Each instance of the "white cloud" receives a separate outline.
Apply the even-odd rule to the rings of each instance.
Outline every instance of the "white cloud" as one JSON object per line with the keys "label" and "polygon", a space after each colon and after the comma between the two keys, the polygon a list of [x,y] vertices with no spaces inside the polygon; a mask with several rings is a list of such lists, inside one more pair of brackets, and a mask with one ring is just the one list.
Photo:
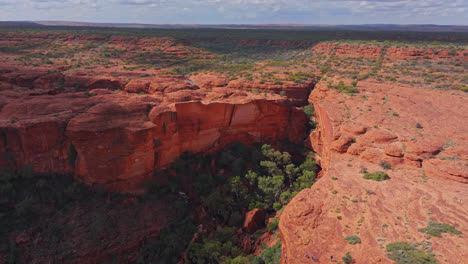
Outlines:
{"label": "white cloud", "polygon": [[68,17],[90,21],[121,22],[173,23],[263,23],[312,23],[316,24],[367,23],[433,23],[448,24],[452,23],[467,24],[468,18],[468,1],[463,0],[329,0],[164,0],[0,0],[0,20],[72,20]]}

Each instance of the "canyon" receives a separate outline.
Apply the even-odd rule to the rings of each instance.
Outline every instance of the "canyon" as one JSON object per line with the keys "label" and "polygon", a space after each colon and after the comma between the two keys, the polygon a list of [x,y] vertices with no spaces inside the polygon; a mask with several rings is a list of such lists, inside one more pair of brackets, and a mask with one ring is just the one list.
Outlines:
{"label": "canyon", "polygon": [[[337,261],[349,251],[356,263],[391,263],[384,246],[390,242],[403,241],[419,243],[429,241],[431,249],[440,263],[462,263],[467,258],[468,240],[468,200],[468,115],[467,94],[463,85],[464,68],[468,62],[467,49],[409,47],[326,43],[310,44],[304,42],[243,40],[233,41],[234,45],[249,47],[263,45],[273,49],[299,46],[301,54],[314,54],[314,61],[304,61],[300,69],[274,61],[258,62],[265,70],[246,77],[223,74],[216,70],[182,74],[174,66],[140,67],[122,61],[131,57],[151,57],[155,47],[159,56],[168,62],[185,59],[196,54],[202,61],[217,56],[205,50],[170,38],[110,36],[48,33],[2,33],[0,44],[10,47],[22,43],[39,43],[51,51],[74,49],[80,51],[63,62],[61,57],[50,56],[47,62],[35,65],[37,58],[23,59],[15,52],[0,50],[0,167],[16,170],[29,166],[38,174],[70,174],[78,181],[110,192],[144,194],[142,184],[153,179],[155,170],[169,168],[170,164],[185,152],[200,153],[216,153],[235,141],[249,145],[260,142],[281,148],[284,142],[301,145],[315,153],[315,159],[322,169],[315,184],[297,194],[280,214],[279,232],[282,243],[281,263],[312,263],[310,256],[315,255],[321,264]],[[439,83],[422,81],[421,86],[407,81],[396,82],[389,76],[390,68],[413,63],[427,63],[450,65],[454,69],[444,80],[454,79],[453,89],[435,89]],[[145,216],[153,228],[137,227],[129,245],[120,244],[102,254],[95,252],[81,254],[75,263],[96,263],[107,260],[110,252],[129,252],[139,247],[143,241],[137,235],[155,237],[171,221],[163,213],[161,217]],[[418,230],[431,222],[450,223],[465,235],[428,238]],[[348,75],[369,73],[375,70],[381,77],[362,78],[354,86],[360,93],[347,94],[336,89],[336,82],[350,85],[354,79]],[[102,65],[93,58],[111,46],[119,55]],[[381,182],[364,180],[363,172],[384,171],[391,179]],[[344,64],[356,60],[361,68],[358,73],[347,73]],[[363,242],[355,245],[348,244],[343,237],[357,234]],[[425,70],[415,71],[408,78],[413,80],[429,78]],[[301,106],[314,105],[315,113],[309,121]],[[73,66],[75,58],[92,61],[90,65]],[[321,78],[307,76],[298,81],[292,77],[303,78],[303,72],[312,72]],[[158,211],[168,210],[165,205],[148,205]],[[16,238],[19,246],[33,242]],[[361,64],[364,59],[378,66]],[[330,75],[325,71],[331,68],[337,70]],[[310,122],[314,122],[317,128],[310,130]]]}

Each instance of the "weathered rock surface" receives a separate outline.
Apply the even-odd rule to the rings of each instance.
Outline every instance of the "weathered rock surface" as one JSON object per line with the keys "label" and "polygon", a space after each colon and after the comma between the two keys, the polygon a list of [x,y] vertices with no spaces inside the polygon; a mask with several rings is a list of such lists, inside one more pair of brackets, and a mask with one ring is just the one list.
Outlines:
{"label": "weathered rock surface", "polygon": [[[466,94],[422,89],[403,86],[380,84],[367,81],[360,83],[361,94],[366,96],[364,104],[360,96],[353,97],[342,94],[319,83],[308,100],[315,105],[318,127],[310,136],[311,147],[316,151],[323,170],[321,177],[310,189],[303,190],[288,205],[281,216],[280,229],[283,245],[282,263],[309,263],[304,254],[317,256],[321,263],[329,263],[331,255],[338,261],[348,250],[356,263],[393,263],[386,255],[385,246],[389,243],[399,241],[421,242],[426,240],[425,234],[418,231],[432,221],[452,224],[464,234],[468,234],[468,216],[462,209],[468,201],[466,196],[468,176],[466,149],[468,145],[468,123]],[[441,262],[460,263],[467,257],[468,238],[464,235],[430,239],[434,253]],[[385,170],[391,178],[386,181],[378,182],[363,179],[363,169],[369,172],[382,171],[381,162],[390,163],[391,169]],[[362,244],[350,245],[343,239],[350,235],[359,235]],[[386,109],[390,108],[399,113],[397,117]],[[352,137],[356,137],[356,142],[347,147]],[[372,111],[362,111],[363,104]],[[387,96],[386,102],[382,103],[382,94]],[[417,129],[416,123],[425,124]]]}
{"label": "weathered rock surface", "polygon": [[0,95],[0,101],[3,107],[0,113],[0,152],[9,154],[0,156],[0,165],[20,168],[32,163],[36,172],[45,173],[52,171],[59,173],[73,173],[78,178],[90,185],[105,185],[109,190],[120,191],[133,191],[146,179],[152,176],[153,169],[167,166],[184,151],[197,152],[215,151],[232,142],[238,141],[246,143],[261,142],[277,143],[284,139],[299,143],[304,135],[306,119],[304,113],[299,109],[290,106],[284,101],[257,100],[244,97],[227,97],[224,101],[210,102],[195,101],[172,103],[166,103],[158,96],[117,93],[106,90],[92,90],[90,96],[80,93],[37,96],[24,95]]}

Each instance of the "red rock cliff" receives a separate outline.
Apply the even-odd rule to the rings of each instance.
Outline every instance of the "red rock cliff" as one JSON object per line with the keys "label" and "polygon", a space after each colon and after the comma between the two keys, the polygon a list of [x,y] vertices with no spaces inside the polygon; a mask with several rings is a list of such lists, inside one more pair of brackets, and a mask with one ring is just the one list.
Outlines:
{"label": "red rock cliff", "polygon": [[0,152],[9,154],[0,157],[0,165],[20,168],[32,163],[36,171],[42,173],[53,171],[60,173],[73,173],[76,177],[89,184],[105,185],[112,191],[131,191],[136,189],[140,183],[151,176],[154,169],[166,166],[185,151],[196,152],[216,151],[232,142],[239,141],[244,143],[267,142],[274,144],[285,139],[298,143],[302,141],[305,134],[306,118],[302,110],[291,106],[282,100],[274,101],[233,97],[217,102],[208,102],[194,101],[175,103],[163,103],[157,96],[116,93],[105,90],[96,90],[97,95],[89,97],[82,93],[39,96],[19,95],[2,97],[3,107],[0,113]]}
{"label": "red rock cliff", "polygon": [[[309,189],[303,190],[289,203],[282,214],[279,226],[283,245],[282,263],[308,263],[312,261],[306,257],[313,254],[323,263],[330,263],[330,255],[337,262],[348,250],[356,263],[393,263],[386,256],[385,247],[388,243],[400,241],[419,242],[426,240],[425,234],[418,231],[432,221],[451,224],[462,232],[467,234],[468,215],[459,213],[466,201],[462,194],[467,191],[468,173],[466,165],[468,158],[466,151],[467,139],[466,95],[461,92],[454,93],[364,81],[360,82],[361,96],[348,96],[319,83],[308,99],[314,104],[319,125],[310,137],[311,147],[316,150],[324,172],[321,178]],[[440,261],[444,259],[449,263],[461,263],[460,259],[466,259],[467,238],[460,236],[448,236],[441,239],[431,239],[432,248]],[[363,179],[363,169],[372,172],[385,170],[391,178],[387,181],[379,182]],[[357,235],[362,240],[362,244],[350,245],[343,239],[350,235]],[[386,170],[380,165],[385,162],[392,168]]]}

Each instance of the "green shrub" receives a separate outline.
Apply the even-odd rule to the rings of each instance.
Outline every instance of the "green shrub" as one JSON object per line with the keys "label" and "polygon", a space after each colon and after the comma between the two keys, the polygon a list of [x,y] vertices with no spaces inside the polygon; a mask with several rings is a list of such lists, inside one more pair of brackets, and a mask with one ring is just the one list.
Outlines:
{"label": "green shrub", "polygon": [[282,208],[282,204],[278,202],[275,202],[273,205],[273,209],[276,211],[280,210]]}
{"label": "green shrub", "polygon": [[382,161],[380,164],[380,165],[383,169],[387,170],[391,169],[391,164],[387,161]]}
{"label": "green shrub", "polygon": [[321,78],[312,73],[300,72],[298,72],[293,74],[289,73],[284,73],[286,74],[290,74],[288,80],[292,81],[295,83],[301,84],[305,82],[310,80],[316,82]]}
{"label": "green shrub", "polygon": [[168,227],[161,231],[159,239],[151,244],[145,245],[139,250],[139,259],[141,259],[141,263],[151,263],[151,260],[157,260],[161,263],[176,263],[179,259],[180,253],[184,251],[196,231],[196,227],[187,219],[174,223]]}
{"label": "green shrub", "polygon": [[249,202],[248,210],[252,210],[256,208],[261,209],[267,209],[268,207],[268,205],[267,204],[256,200],[253,200]]}
{"label": "green shrub", "polygon": [[259,229],[261,230],[257,230],[252,236],[253,239],[256,240],[261,236],[264,234],[265,234],[265,230],[263,229]]}
{"label": "green shrub", "polygon": [[361,243],[361,239],[359,237],[355,235],[350,235],[352,236],[348,236],[345,238],[343,239],[345,240],[350,244],[354,245],[355,244]]}
{"label": "green shrub", "polygon": [[386,251],[389,252],[387,255],[390,259],[394,260],[396,264],[437,264],[439,263],[433,254],[428,253],[423,250],[417,248],[417,244],[404,242],[396,242],[386,245]]}
{"label": "green shrub", "polygon": [[316,177],[316,173],[314,171],[304,170],[301,176],[298,177],[296,183],[294,184],[296,192],[304,189],[309,188],[313,185],[314,182]]}
{"label": "green shrub", "polygon": [[381,181],[389,179],[389,177],[385,172],[379,171],[378,172],[370,173],[365,173],[364,175],[364,179],[368,179],[377,181]]}
{"label": "green shrub", "polygon": [[453,226],[445,223],[431,222],[429,222],[427,227],[425,228],[418,229],[419,232],[425,233],[429,235],[430,236],[439,237],[439,239],[442,235],[442,233],[446,233],[454,235],[456,235],[463,234]]}
{"label": "green shrub", "polygon": [[343,81],[340,81],[338,85],[337,85],[333,87],[341,92],[346,94],[350,94],[359,93],[359,90],[354,86],[349,86],[345,85]]}
{"label": "green shrub", "polygon": [[253,88],[252,91],[252,93],[256,94],[260,94],[261,92],[261,90],[257,88]]}
{"label": "green shrub", "polygon": [[267,249],[260,254],[260,255],[255,257],[251,262],[253,264],[279,264],[281,259],[281,242],[278,242],[277,244],[272,247]]}
{"label": "green shrub", "polygon": [[267,229],[269,232],[272,231],[276,230],[278,227],[279,223],[279,219],[275,219],[268,225]]}
{"label": "green shrub", "polygon": [[346,252],[345,256],[343,257],[342,258],[343,262],[347,264],[349,264],[353,262],[353,258],[351,257],[350,252]]}
{"label": "green shrub", "polygon": [[315,115],[314,105],[313,104],[309,104],[303,107],[302,108],[302,109],[306,115],[309,119],[313,116]]}

